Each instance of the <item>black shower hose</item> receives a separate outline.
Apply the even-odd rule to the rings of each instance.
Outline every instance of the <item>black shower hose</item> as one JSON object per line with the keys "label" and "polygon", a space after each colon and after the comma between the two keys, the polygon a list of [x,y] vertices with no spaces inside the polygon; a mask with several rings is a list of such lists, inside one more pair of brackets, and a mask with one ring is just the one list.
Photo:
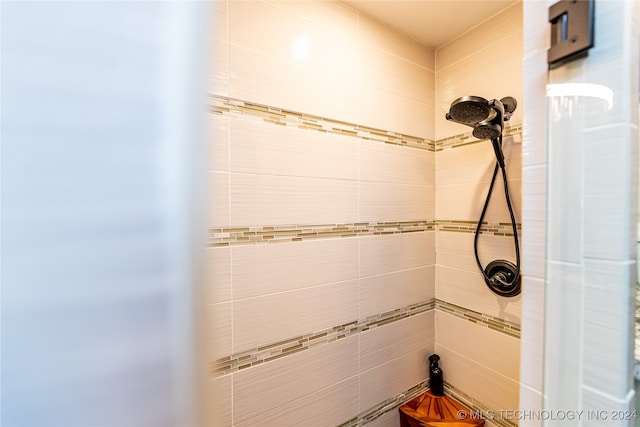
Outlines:
{"label": "black shower hose", "polygon": [[516,274],[511,283],[517,283],[520,277],[520,257],[517,227],[510,198],[506,170],[506,166],[502,165],[502,167],[497,160],[496,163],[485,203],[475,232],[474,245],[474,251],[477,264],[483,276],[486,283],[489,284],[490,280],[479,258],[477,245],[482,225],[491,197],[499,168],[501,170],[504,184],[504,189],[505,197],[511,221],[513,231],[516,259]]}

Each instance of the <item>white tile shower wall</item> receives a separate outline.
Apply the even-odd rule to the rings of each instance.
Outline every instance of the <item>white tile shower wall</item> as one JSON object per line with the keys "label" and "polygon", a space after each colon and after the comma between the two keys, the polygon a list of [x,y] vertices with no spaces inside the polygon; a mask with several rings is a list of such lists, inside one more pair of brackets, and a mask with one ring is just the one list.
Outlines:
{"label": "white tile shower wall", "polygon": [[[522,170],[523,182],[522,194],[523,252],[523,277],[521,337],[520,402],[519,406],[521,410],[532,411],[542,411],[544,329],[545,267],[547,184],[547,102],[546,95],[547,73],[547,49],[549,44],[548,11],[546,2],[531,0],[524,0],[523,5],[523,29],[524,45],[523,60],[523,80],[526,84],[523,89],[523,99],[526,106],[523,116]],[[543,421],[531,418],[520,422],[520,427],[540,427]]]}
{"label": "white tile shower wall", "polygon": [[[553,96],[549,103],[549,201],[547,217],[547,264],[545,318],[545,370],[544,397],[545,409],[574,408],[578,410],[615,412],[633,410],[634,393],[632,379],[633,347],[633,311],[636,276],[636,236],[638,153],[638,104],[640,8],[637,2],[598,2],[595,8],[595,31],[597,41],[588,56],[549,71],[549,82],[553,84],[578,83],[596,84],[611,92],[614,102],[610,105],[604,100],[589,96]],[[633,421],[624,417],[610,417],[606,420],[589,419],[581,425],[632,425]],[[562,422],[549,425],[568,425]]]}
{"label": "white tile shower wall", "polygon": [[[476,222],[480,216],[495,166],[495,156],[491,143],[487,141],[453,149],[446,149],[437,153],[436,192],[436,218]],[[520,199],[521,177],[521,146],[505,142],[504,153],[510,193],[516,219],[521,219]],[[508,223],[510,219],[504,195],[502,175],[497,178],[485,221],[499,223]]]}
{"label": "white tile shower wall", "polygon": [[[436,220],[462,221],[474,228],[482,210],[495,164],[495,158],[490,142],[467,139],[467,144],[449,148],[446,143],[439,149],[439,142],[455,135],[470,133],[470,128],[446,121],[444,117],[454,99],[467,95],[478,95],[492,100],[512,95],[520,103],[509,124],[518,126],[523,118],[522,45],[522,3],[517,3],[436,50]],[[518,409],[520,381],[520,344],[518,338],[509,336],[480,324],[458,318],[442,310],[435,310],[435,350],[441,357],[446,381],[456,389],[475,399],[486,408],[494,411]],[[522,297],[503,298],[491,293],[478,270],[473,250],[474,232],[456,232],[438,228],[436,250],[436,299],[515,323],[520,325]],[[505,137],[504,146],[510,190],[517,223],[521,221],[522,146]],[[479,240],[479,253],[484,266],[493,259],[515,260],[513,236],[482,233]],[[506,207],[502,179],[498,176],[485,222],[509,224],[510,218]]]}
{"label": "white tile shower wall", "polygon": [[[490,99],[500,99],[506,96],[513,96],[520,102],[522,98],[522,4],[519,2],[441,47],[436,50],[436,128],[435,140],[437,140],[468,131],[466,127],[442,120],[449,108],[451,101],[463,95],[475,95]],[[521,123],[523,108],[518,108],[512,118],[512,123]]]}
{"label": "white tile shower wall", "polygon": [[385,26],[360,15],[359,28],[359,53],[360,57],[358,83],[358,120],[360,124],[391,130],[434,140],[434,99],[435,59],[434,52],[389,31]]}
{"label": "white tile shower wall", "polygon": [[209,56],[211,63],[209,68],[211,77],[209,84],[211,93],[223,96],[228,96],[229,92],[229,55],[228,42],[227,9],[228,5],[227,1],[214,1],[211,6],[213,30],[211,33],[211,40],[209,46],[212,52]]}
{"label": "white tile shower wall", "polygon": [[237,99],[246,100],[355,123],[357,118],[358,26],[358,14],[336,2],[315,2],[309,5],[297,2],[229,1],[229,32],[230,96]]}
{"label": "white tile shower wall", "polygon": [[[426,377],[426,359],[433,350],[433,320],[435,264],[435,153],[429,143],[434,138],[434,53],[338,2],[218,1],[217,5],[212,95],[234,101],[212,110],[212,143],[209,166],[211,205],[208,225],[222,236],[241,235],[226,242],[223,238],[207,250],[211,268],[207,284],[210,319],[210,358],[224,369],[210,374],[209,391],[218,395],[208,420],[215,426],[290,425],[339,425],[422,382]],[[416,148],[396,143],[384,135],[392,132],[427,141]],[[370,230],[362,236],[346,231],[320,236],[313,230],[329,225],[339,229],[346,224],[353,229]],[[370,139],[352,130],[359,125],[381,131]],[[417,223],[417,231],[397,226],[385,227],[380,221]],[[285,243],[271,243],[290,230],[301,229]],[[262,352],[262,359],[251,359],[251,351]],[[294,115],[298,125],[288,126]],[[261,233],[272,236],[251,239]]]}

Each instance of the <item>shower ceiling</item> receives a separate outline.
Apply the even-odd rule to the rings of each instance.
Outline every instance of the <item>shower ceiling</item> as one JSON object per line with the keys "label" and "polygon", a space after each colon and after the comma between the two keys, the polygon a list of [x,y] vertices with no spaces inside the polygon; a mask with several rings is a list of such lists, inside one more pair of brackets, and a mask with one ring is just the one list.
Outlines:
{"label": "shower ceiling", "polygon": [[364,13],[431,48],[437,48],[506,8],[522,0],[415,0],[411,1],[403,0],[342,0],[345,4]]}

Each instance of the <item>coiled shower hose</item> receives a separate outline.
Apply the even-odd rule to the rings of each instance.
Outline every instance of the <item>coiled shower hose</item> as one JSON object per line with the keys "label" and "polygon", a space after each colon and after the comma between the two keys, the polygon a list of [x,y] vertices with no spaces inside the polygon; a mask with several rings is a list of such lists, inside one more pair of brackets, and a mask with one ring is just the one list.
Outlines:
{"label": "coiled shower hose", "polygon": [[[502,296],[514,296],[520,293],[520,254],[517,227],[509,192],[506,170],[506,166],[497,161],[496,162],[485,203],[475,232],[474,243],[474,250],[476,261],[486,283],[491,290]],[[490,276],[488,275],[479,258],[478,249],[478,242],[481,229],[491,197],[499,169],[502,171],[505,197],[511,221],[513,232],[516,258],[515,275],[506,281],[504,275],[500,273]],[[502,146],[502,135],[497,142]]]}

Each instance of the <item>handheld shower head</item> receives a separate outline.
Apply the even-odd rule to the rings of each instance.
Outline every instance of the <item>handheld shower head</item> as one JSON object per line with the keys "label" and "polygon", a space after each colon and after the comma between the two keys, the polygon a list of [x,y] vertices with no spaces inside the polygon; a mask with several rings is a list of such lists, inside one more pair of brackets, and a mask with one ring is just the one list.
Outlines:
{"label": "handheld shower head", "polygon": [[502,131],[502,129],[500,125],[489,122],[480,122],[473,128],[472,135],[476,138],[481,139],[494,139],[499,137]]}
{"label": "handheld shower head", "polygon": [[476,124],[472,133],[473,136],[479,139],[490,139],[492,143],[496,159],[500,167],[504,167],[504,155],[501,147],[502,137],[501,139],[502,131],[502,127],[495,123],[487,121]]}
{"label": "handheld shower head", "polygon": [[[508,188],[506,170],[502,145],[502,135],[504,123],[509,120],[517,105],[517,101],[511,97],[505,97],[500,100],[493,99],[489,101],[481,97],[475,96],[465,96],[455,100],[451,103],[449,111],[444,117],[448,120],[474,128],[471,135],[481,140],[490,139],[492,144],[496,159],[496,163],[485,203],[476,229],[474,241],[474,251],[478,267],[484,278],[486,284],[492,291],[501,296],[508,297],[517,296],[520,292],[520,260],[517,228]],[[497,260],[490,263],[484,269],[478,254],[478,240],[499,169],[501,170],[504,184],[506,201],[511,219],[516,256],[516,264],[503,260]]]}
{"label": "handheld shower head", "polygon": [[449,111],[444,117],[448,120],[473,127],[472,135],[477,138],[482,140],[487,139],[491,140],[497,160],[500,166],[504,168],[504,157],[501,146],[502,144],[502,138],[503,122],[509,120],[517,105],[516,99],[512,97],[505,97],[500,100],[493,99],[489,101],[484,98],[477,96],[465,96],[452,101]]}

